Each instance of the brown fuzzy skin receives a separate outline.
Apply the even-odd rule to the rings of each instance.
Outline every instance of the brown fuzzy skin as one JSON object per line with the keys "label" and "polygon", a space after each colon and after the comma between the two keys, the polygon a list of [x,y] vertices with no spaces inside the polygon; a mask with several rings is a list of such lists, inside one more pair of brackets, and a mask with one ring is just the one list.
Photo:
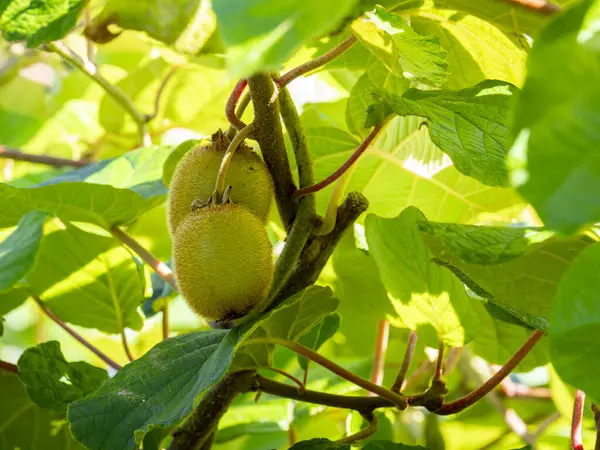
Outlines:
{"label": "brown fuzzy skin", "polygon": [[[195,149],[187,153],[181,160],[175,170],[169,187],[168,208],[168,225],[170,233],[174,235],[178,227],[191,212],[191,205],[194,200],[207,201],[215,189],[216,178],[224,153],[223,146],[213,144]],[[273,181],[267,167],[260,157],[243,144],[235,153],[225,179],[226,185],[232,185],[230,200],[232,203],[239,204],[246,207],[265,222],[268,216],[274,193]]]}
{"label": "brown fuzzy skin", "polygon": [[191,308],[198,314],[207,319],[216,320],[230,320],[244,316],[268,294],[273,278],[273,262],[271,245],[264,225],[258,217],[242,206],[231,204],[223,204],[215,206],[208,206],[191,213],[180,225],[174,237],[173,248],[173,259],[177,283],[183,296]]}

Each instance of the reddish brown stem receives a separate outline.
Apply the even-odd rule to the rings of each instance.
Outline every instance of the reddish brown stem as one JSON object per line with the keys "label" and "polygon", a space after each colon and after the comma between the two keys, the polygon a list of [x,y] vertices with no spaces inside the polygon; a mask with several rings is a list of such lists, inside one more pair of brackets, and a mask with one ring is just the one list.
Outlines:
{"label": "reddish brown stem", "polygon": [[320,182],[313,185],[296,190],[292,195],[293,200],[305,196],[320,191],[334,182],[346,172],[368,148],[378,134],[384,127],[385,121],[373,128],[369,134],[343,165],[338,168],[335,172]]}
{"label": "reddish brown stem", "polygon": [[169,305],[166,301],[162,309],[162,330],[163,340],[167,339],[169,336]]}
{"label": "reddish brown stem", "polygon": [[155,96],[154,107],[152,114],[145,115],[146,122],[152,121],[158,114],[160,106],[160,101],[167,85],[169,81],[174,75],[178,68],[177,66],[171,68],[165,77],[163,78]]}
{"label": "reddish brown stem", "polygon": [[43,164],[55,167],[82,167],[89,164],[89,161],[83,160],[75,160],[44,155],[37,155],[24,153],[16,149],[8,148],[4,146],[0,145],[0,158],[4,158],[13,160],[22,161],[40,164]]}
{"label": "reddish brown stem", "polygon": [[388,343],[389,333],[389,322],[386,320],[380,320],[377,329],[377,338],[374,359],[371,377],[371,382],[380,385],[382,384],[385,358]]}
{"label": "reddish brown stem", "polygon": [[350,36],[340,44],[327,52],[321,56],[316,58],[290,70],[274,81],[281,88],[285,86],[295,79],[311,71],[324,65],[339,56],[351,47],[356,42],[356,38],[354,36]]}
{"label": "reddish brown stem", "polygon": [[135,360],[130,350],[124,329],[122,329],[121,333],[122,343],[125,353],[130,362]]}
{"label": "reddish brown stem", "polygon": [[504,366],[482,385],[465,396],[452,402],[445,404],[434,412],[439,415],[448,415],[457,413],[472,405],[478,401],[500,384],[500,383],[525,357],[543,336],[543,331],[536,330],[532,334],[522,346],[510,359]]}
{"label": "reddish brown stem", "polygon": [[95,354],[101,359],[116,370],[120,370],[121,366],[115,362],[97,348],[94,346],[78,333],[70,327],[54,314],[44,303],[39,297],[33,297],[34,300],[46,315],[73,337]]}
{"label": "reddish brown stem", "polygon": [[175,278],[172,271],[166,264],[159,260],[147,250],[140,245],[134,238],[118,227],[113,227],[110,231],[116,238],[132,250],[145,262],[166,282],[177,292],[178,290]]}
{"label": "reddish brown stem", "polygon": [[576,390],[573,411],[571,430],[571,442],[573,450],[584,450],[582,442],[582,427],[583,413],[585,398],[585,393],[580,390]]}
{"label": "reddish brown stem", "polygon": [[406,349],[404,357],[397,375],[394,383],[391,389],[394,392],[400,392],[404,383],[405,378],[408,371],[413,357],[416,344],[417,340],[417,336],[416,332],[411,330],[409,335]]}
{"label": "reddish brown stem", "polygon": [[225,113],[227,119],[230,123],[235,129],[240,130],[246,127],[246,124],[237,116],[236,112],[236,108],[238,101],[247,85],[247,79],[241,79],[235,86],[226,104],[226,108]]}
{"label": "reddish brown stem", "polygon": [[18,369],[16,365],[3,361],[0,360],[0,370],[2,370],[18,374]]}

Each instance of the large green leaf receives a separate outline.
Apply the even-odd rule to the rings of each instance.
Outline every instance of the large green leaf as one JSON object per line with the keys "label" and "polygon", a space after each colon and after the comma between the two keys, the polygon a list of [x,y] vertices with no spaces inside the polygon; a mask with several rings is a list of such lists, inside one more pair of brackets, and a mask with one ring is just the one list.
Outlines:
{"label": "large green leaf", "polygon": [[600,244],[596,243],[582,252],[575,260],[570,268],[561,279],[557,291],[551,314],[550,341],[550,350],[552,362],[557,372],[564,381],[584,391],[597,401],[600,399],[600,387],[598,386],[596,374],[600,367],[600,358],[598,354],[596,342],[600,327],[600,311],[598,307],[600,300],[600,281],[597,274],[600,269]]}
{"label": "large green leaf", "polygon": [[360,41],[396,75],[412,81],[440,85],[444,83],[449,75],[447,71],[446,52],[441,46],[438,38],[434,36],[423,36],[415,32],[403,18],[396,14],[390,13],[380,6],[376,6],[375,10],[366,14],[367,20],[356,20],[353,25],[353,31]]}
{"label": "large green leaf", "polygon": [[366,235],[369,249],[379,268],[383,282],[401,321],[412,329],[426,325],[434,328],[438,337],[451,346],[460,346],[474,338],[479,328],[477,316],[461,282],[447,269],[432,262],[432,255],[419,232],[417,222],[425,218],[417,208],[409,207],[395,219],[386,219],[369,214],[365,222]]}
{"label": "large green leaf", "polygon": [[108,26],[115,23],[121,28],[146,32],[149,36],[174,46],[177,50],[188,53],[197,53],[212,35],[216,28],[216,23],[210,0],[140,0],[133,2],[125,2],[118,0],[109,0],[99,14],[85,30],[87,36],[93,40],[101,42],[111,38]]}
{"label": "large green leaf", "polygon": [[43,233],[43,223],[46,217],[44,213],[36,212],[32,212],[22,217],[15,231],[2,242],[0,244],[0,292],[7,290],[22,279],[33,267]]}
{"label": "large green leaf", "polygon": [[[411,17],[411,24],[416,31],[422,34],[432,34],[439,38],[443,47],[448,53],[448,70],[450,77],[444,87],[450,89],[459,89],[472,86],[486,79],[504,80],[520,87],[525,76],[525,62],[529,45],[521,34],[512,30],[508,32],[503,31],[487,21],[471,15],[462,13],[449,3],[469,3],[469,7],[476,8],[477,2],[451,0],[451,1],[435,1],[435,5],[430,2],[422,8],[410,11]],[[505,13],[511,7],[502,1],[491,0],[482,5],[482,9],[487,9],[490,3],[501,3],[503,11],[502,17],[508,17]]]}
{"label": "large green leaf", "polygon": [[509,261],[523,255],[536,243],[541,242],[551,237],[553,233],[534,228],[465,225],[459,224],[431,222],[419,222],[419,228],[422,232],[440,239],[447,251],[455,255],[464,262],[482,265],[498,264]]}
{"label": "large green leaf", "polygon": [[[347,190],[362,192],[370,201],[369,211],[380,216],[394,217],[411,204],[418,207],[432,220],[454,222],[472,222],[478,215],[496,212],[523,203],[513,189],[485,186],[474,179],[461,174],[452,166],[444,168],[443,154],[430,140],[426,127],[420,127],[423,119],[413,116],[395,118],[386,128],[386,132],[360,158]],[[316,179],[323,179],[332,173],[350,156],[357,146],[357,139],[343,131],[330,128],[310,128],[305,131],[314,157]],[[317,194],[317,204],[319,212],[324,213],[333,187],[329,187]]]}
{"label": "large green leaf", "polygon": [[223,40],[227,48],[227,53],[231,72],[239,76],[249,75],[259,71],[280,70],[279,66],[297,51],[303,44],[337,29],[343,20],[351,14],[357,4],[357,0],[341,0],[334,2],[325,2],[317,0],[291,0],[284,2],[277,0],[213,0],[213,8],[216,14]]}
{"label": "large green leaf", "polygon": [[596,81],[600,76],[600,33],[596,25],[600,15],[597,1],[587,0],[581,2],[560,16],[540,34],[532,49],[527,68],[528,75],[516,107],[514,125],[515,142],[510,154],[511,179],[525,198],[533,205],[546,225],[564,233],[572,233],[582,226],[600,220],[600,201],[596,193],[600,188],[600,91],[596,87]]}
{"label": "large green leaf", "polygon": [[[263,336],[266,332],[271,336],[292,338],[303,334],[324,316],[334,302],[328,289],[314,286],[288,299],[272,312],[254,322],[247,323],[231,330],[210,330],[185,334],[162,341],[142,357],[127,365],[99,389],[90,395],[69,405],[67,414],[73,436],[90,449],[136,449],[144,434],[153,429],[175,425],[191,412],[195,399],[209,387],[219,381],[227,371],[241,342],[258,329]],[[241,351],[261,346],[250,345]],[[311,305],[303,305],[308,300]]]}
{"label": "large green leaf", "polygon": [[[267,318],[259,323],[253,328],[253,332],[248,337],[249,342],[254,338],[279,338],[292,341],[296,341],[313,327],[321,322],[338,308],[339,301],[332,295],[332,291],[328,288],[313,286],[292,297],[288,300]],[[237,353],[233,365],[234,369],[239,370],[273,366],[272,358],[274,349],[274,344],[260,344],[244,345]]]}
{"label": "large green leaf", "polygon": [[454,91],[425,91],[410,89],[401,96],[382,90],[377,93],[377,97],[384,106],[400,116],[414,115],[426,118],[430,136],[435,145],[450,156],[455,166],[461,173],[472,177],[485,184],[496,186],[507,185],[507,172],[504,159],[511,142],[511,136],[508,124],[514,95],[516,88],[510,83],[494,80],[487,80],[470,88]]}
{"label": "large green leaf", "polygon": [[[332,314],[327,316],[319,323],[313,327],[299,339],[299,343],[316,351],[339,330],[341,318],[339,314]],[[301,368],[305,370],[308,368],[309,360],[305,357],[298,355],[298,361]]]}
{"label": "large green leaf", "polygon": [[43,1],[29,0],[3,0],[0,4],[0,30],[6,40],[10,42],[19,41],[26,41],[28,46],[34,47],[63,38],[76,26],[79,15],[87,4],[86,0],[47,0]]}
{"label": "large green leaf", "polygon": [[[481,256],[490,250],[484,240],[474,240],[462,241],[471,248],[472,253],[467,251],[465,247],[460,247],[457,242],[447,245],[440,238],[429,235],[427,242],[434,255],[444,264],[449,266],[468,286],[480,296],[503,309],[523,322],[532,327],[547,331],[547,322],[558,283],[579,253],[591,244],[592,240],[581,236],[568,239],[553,237],[536,243],[535,239],[525,248],[521,246],[517,253],[524,250],[520,256],[515,253],[508,258],[497,260],[496,264],[490,265],[488,257]],[[499,238],[496,228],[492,228],[489,233]],[[477,229],[481,236],[487,233],[481,229]],[[537,238],[545,237],[542,232]]]}
{"label": "large green leaf", "polygon": [[2,408],[0,408],[0,447],[4,449],[37,450],[41,449],[50,450],[84,450],[82,446],[71,437],[64,415],[55,411],[41,408],[32,402],[18,376],[4,371],[0,371],[0,398],[2,398]]}
{"label": "large green leaf", "polygon": [[142,318],[137,309],[144,299],[144,279],[140,268],[129,251],[122,247],[116,239],[84,231],[74,226],[67,224],[65,229],[61,229],[51,233],[43,239],[35,266],[26,278],[32,292],[41,298],[52,311],[62,319],[77,325],[98,329],[108,333],[119,333],[125,327],[140,330],[143,324]]}
{"label": "large green leaf", "polygon": [[81,361],[72,363],[67,362],[62,353],[58,341],[49,341],[27,349],[23,353],[19,359],[18,366],[21,382],[25,385],[28,395],[35,403],[44,408],[53,409],[65,413],[68,404],[91,393],[99,387],[102,383],[108,379],[107,371]]}
{"label": "large green leaf", "polygon": [[27,188],[19,188],[5,184],[0,184],[0,208],[4,212],[0,219],[0,227],[7,227],[16,225],[24,214],[37,210],[60,218],[67,221],[77,221],[94,223],[106,228],[131,222],[144,212],[156,206],[160,202],[156,198],[146,199],[141,195],[129,189],[118,189],[111,186],[80,182],[65,182],[46,186]]}
{"label": "large green leaf", "polygon": [[335,295],[340,301],[339,312],[343,318],[341,322],[340,331],[345,337],[344,354],[360,355],[366,357],[371,356],[375,345],[377,323],[388,315],[393,315],[394,311],[380,276],[379,271],[372,256],[364,250],[357,247],[354,235],[349,231],[338,245],[332,257],[333,267],[336,277],[332,285]]}

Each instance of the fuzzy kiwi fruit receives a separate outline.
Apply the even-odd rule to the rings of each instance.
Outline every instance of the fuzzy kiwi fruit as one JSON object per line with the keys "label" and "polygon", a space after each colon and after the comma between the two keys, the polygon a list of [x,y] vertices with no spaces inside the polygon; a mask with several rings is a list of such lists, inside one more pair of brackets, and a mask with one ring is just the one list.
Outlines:
{"label": "fuzzy kiwi fruit", "polygon": [[273,273],[272,249],[263,223],[259,217],[242,206],[231,203],[216,205],[210,205],[190,213],[178,227],[173,240],[173,259],[176,279],[181,293],[191,308],[198,314],[208,319],[223,321],[236,319],[245,315],[266,296],[272,283]]}
{"label": "fuzzy kiwi fruit", "polygon": [[[215,184],[220,165],[229,141],[220,131],[212,136],[212,143],[189,151],[176,166],[169,188],[168,204],[168,222],[170,234],[174,235],[178,227],[191,211],[191,204],[196,200],[207,201],[215,189]],[[232,186],[229,200],[233,203],[243,205],[259,217],[264,224],[268,215],[274,193],[273,182],[267,167],[259,155],[254,152],[243,143],[238,148],[231,161],[225,180],[225,184]]]}

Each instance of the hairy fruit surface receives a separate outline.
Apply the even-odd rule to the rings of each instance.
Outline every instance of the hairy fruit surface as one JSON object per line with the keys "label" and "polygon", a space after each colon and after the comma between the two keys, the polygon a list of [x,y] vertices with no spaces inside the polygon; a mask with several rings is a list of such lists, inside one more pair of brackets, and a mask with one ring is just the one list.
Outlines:
{"label": "hairy fruit surface", "polygon": [[[215,189],[216,178],[227,146],[214,144],[197,148],[188,152],[176,166],[169,188],[168,207],[168,222],[170,234],[174,235],[178,227],[191,212],[191,204],[196,200],[207,201]],[[226,175],[225,184],[232,186],[230,197],[231,202],[246,207],[265,223],[274,194],[273,182],[267,167],[259,155],[255,153],[248,147],[241,145],[234,155]]]}
{"label": "hairy fruit surface", "polygon": [[273,278],[273,263],[271,246],[264,224],[257,216],[244,207],[233,204],[223,204],[215,206],[211,205],[193,212],[182,222],[174,237],[173,246],[173,258],[176,278],[181,293],[191,308],[198,314],[208,319],[219,320],[231,320],[244,316],[267,295]]}

